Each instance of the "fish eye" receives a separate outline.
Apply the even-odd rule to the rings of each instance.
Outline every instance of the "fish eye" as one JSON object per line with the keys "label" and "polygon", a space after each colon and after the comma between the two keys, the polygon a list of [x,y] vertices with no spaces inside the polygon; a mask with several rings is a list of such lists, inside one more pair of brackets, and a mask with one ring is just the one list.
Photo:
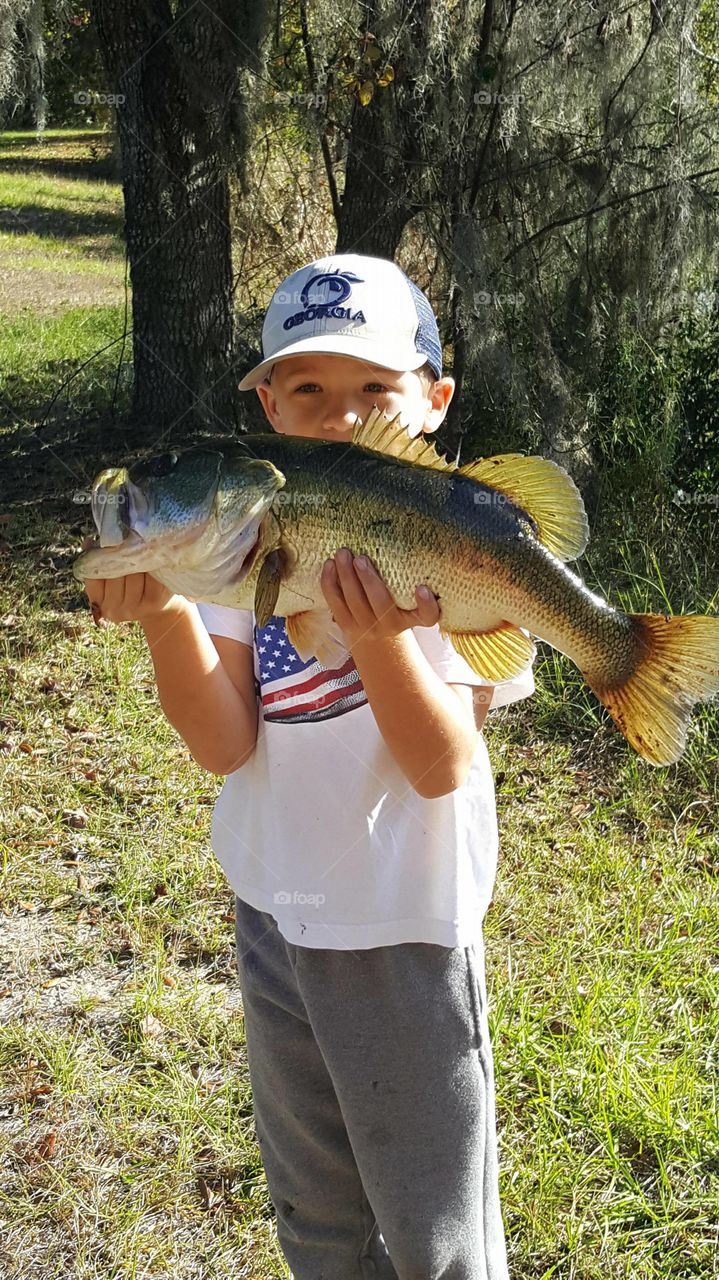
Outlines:
{"label": "fish eye", "polygon": [[167,453],[157,456],[149,460],[146,464],[146,471],[148,476],[154,478],[162,478],[170,473],[174,467],[177,461],[177,454],[173,453]]}

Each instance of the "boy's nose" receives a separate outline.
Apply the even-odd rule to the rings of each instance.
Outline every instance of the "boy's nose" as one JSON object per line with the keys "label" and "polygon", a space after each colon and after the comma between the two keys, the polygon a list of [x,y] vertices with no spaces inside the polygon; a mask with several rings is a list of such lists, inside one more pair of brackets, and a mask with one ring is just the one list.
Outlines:
{"label": "boy's nose", "polygon": [[344,406],[326,409],[323,415],[321,425],[323,433],[351,435],[358,417],[357,411]]}

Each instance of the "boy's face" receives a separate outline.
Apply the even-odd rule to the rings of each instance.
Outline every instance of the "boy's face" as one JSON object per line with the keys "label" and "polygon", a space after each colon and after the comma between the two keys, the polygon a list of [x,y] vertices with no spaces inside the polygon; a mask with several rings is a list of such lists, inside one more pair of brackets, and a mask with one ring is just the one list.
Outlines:
{"label": "boy's face", "polygon": [[357,416],[363,420],[375,404],[391,418],[399,413],[401,422],[413,436],[437,429],[444,417],[454,389],[453,378],[443,378],[427,388],[415,372],[396,372],[346,356],[308,353],[293,356],[274,365],[271,384],[264,383],[257,387],[266,415],[275,431],[286,434],[332,440],[350,440]]}

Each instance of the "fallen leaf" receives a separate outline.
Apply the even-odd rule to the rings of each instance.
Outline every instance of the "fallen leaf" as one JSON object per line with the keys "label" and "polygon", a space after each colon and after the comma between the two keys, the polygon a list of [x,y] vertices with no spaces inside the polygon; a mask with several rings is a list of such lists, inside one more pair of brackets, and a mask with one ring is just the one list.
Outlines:
{"label": "fallen leaf", "polygon": [[50,1131],[38,1145],[36,1149],[37,1158],[45,1160],[53,1158],[56,1146],[57,1134],[55,1131]]}
{"label": "fallen leaf", "polygon": [[197,1182],[203,1201],[207,1210],[213,1212],[222,1206],[224,1199],[204,1178],[198,1177]]}
{"label": "fallen leaf", "polygon": [[62,820],[69,826],[74,829],[83,829],[87,826],[88,820],[88,815],[83,809],[73,810],[62,810]]}
{"label": "fallen leaf", "polygon": [[52,899],[49,905],[50,909],[58,909],[67,905],[73,901],[73,895],[68,893],[61,894]]}
{"label": "fallen leaf", "polygon": [[74,620],[67,620],[61,619],[59,625],[64,634],[70,637],[76,637],[80,635],[83,629],[80,623]]}
{"label": "fallen leaf", "polygon": [[552,1035],[568,1035],[573,1033],[575,1029],[572,1025],[560,1019],[554,1019],[548,1023],[548,1029]]}
{"label": "fallen leaf", "polygon": [[164,1029],[162,1023],[155,1015],[148,1013],[142,1020],[141,1025],[142,1031],[148,1038],[155,1039],[159,1038],[162,1034]]}

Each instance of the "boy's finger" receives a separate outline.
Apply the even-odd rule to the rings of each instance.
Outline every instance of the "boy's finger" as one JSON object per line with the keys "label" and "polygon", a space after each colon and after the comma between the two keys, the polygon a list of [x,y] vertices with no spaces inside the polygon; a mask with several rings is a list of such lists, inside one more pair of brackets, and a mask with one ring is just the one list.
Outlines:
{"label": "boy's finger", "polygon": [[336,566],[334,560],[330,559],[325,562],[321,574],[320,582],[324,597],[333,618],[341,630],[351,619],[338,579]]}
{"label": "boy's finger", "polygon": [[430,589],[425,586],[421,586],[416,589],[417,608],[415,612],[419,619],[419,625],[428,626],[436,625],[440,617],[440,608],[437,599]]}
{"label": "boy's finger", "polygon": [[90,601],[95,602],[101,605],[105,594],[106,584],[106,579],[86,579],[84,582],[84,589]]}
{"label": "boy's finger", "polygon": [[146,588],[146,577],[145,572],[126,575],[124,579],[124,590],[123,605],[128,611],[133,612],[139,605]]}
{"label": "boy's finger", "polygon": [[395,607],[395,603],[384,581],[367,557],[359,557],[354,560],[354,565],[360,585],[372,611],[378,619],[383,617]]}
{"label": "boy's finger", "polygon": [[339,582],[346,605],[356,622],[368,625],[374,613],[363,586],[355,569],[353,559],[350,552],[340,551],[335,558]]}

